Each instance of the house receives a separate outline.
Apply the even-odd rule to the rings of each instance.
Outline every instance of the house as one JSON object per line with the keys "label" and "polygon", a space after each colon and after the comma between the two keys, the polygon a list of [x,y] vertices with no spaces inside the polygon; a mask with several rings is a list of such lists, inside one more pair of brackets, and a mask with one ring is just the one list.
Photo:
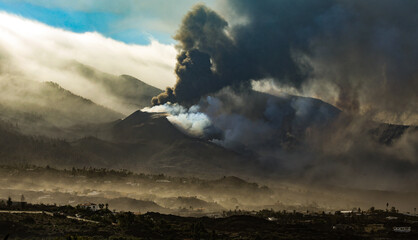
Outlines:
{"label": "house", "polygon": [[407,233],[411,232],[411,227],[393,227],[393,231],[395,232],[402,233]]}
{"label": "house", "polygon": [[95,211],[99,210],[99,206],[97,204],[93,203],[84,203],[86,204],[82,204],[78,205],[81,207],[79,208],[88,209],[94,211]]}

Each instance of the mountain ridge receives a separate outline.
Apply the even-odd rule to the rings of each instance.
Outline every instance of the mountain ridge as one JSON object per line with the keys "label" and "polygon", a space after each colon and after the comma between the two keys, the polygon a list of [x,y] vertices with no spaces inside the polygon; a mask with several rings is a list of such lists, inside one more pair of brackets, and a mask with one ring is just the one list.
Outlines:
{"label": "mountain ridge", "polygon": [[112,96],[119,102],[117,103],[126,109],[124,111],[132,112],[139,108],[148,107],[151,105],[151,98],[156,95],[160,94],[162,90],[148,84],[130,75],[124,74],[117,76],[105,73],[87,65],[74,61],[67,65],[65,69],[78,72],[82,76],[89,82],[97,85],[105,91],[107,95]]}

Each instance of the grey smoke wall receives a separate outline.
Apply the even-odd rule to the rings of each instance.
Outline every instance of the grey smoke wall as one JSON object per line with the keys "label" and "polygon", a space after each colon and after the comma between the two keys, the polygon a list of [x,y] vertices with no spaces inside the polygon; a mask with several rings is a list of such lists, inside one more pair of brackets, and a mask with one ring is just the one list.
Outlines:
{"label": "grey smoke wall", "polygon": [[[288,86],[330,102],[346,112],[356,113],[360,112],[383,116],[391,120],[417,124],[418,97],[416,93],[418,86],[418,69],[415,64],[418,60],[418,2],[413,0],[398,1],[388,0],[353,1],[337,0],[307,1],[277,0],[256,1],[244,0],[229,0],[221,3],[223,16],[202,5],[195,6],[184,18],[180,28],[174,37],[178,42],[179,53],[176,68],[177,82],[175,86],[152,100],[155,105],[167,102],[194,103],[207,94],[216,92],[226,86],[239,91],[250,88],[250,81],[271,78],[279,85]],[[226,19],[235,24],[230,25]]]}
{"label": "grey smoke wall", "polygon": [[180,105],[168,103],[141,110],[151,112],[165,112],[169,114],[167,118],[181,130],[192,136],[206,139],[258,162],[257,167],[250,170],[255,177],[311,184],[340,186],[352,188],[406,191],[416,191],[418,184],[418,128],[377,123],[366,118],[343,113],[336,108],[322,101],[316,99],[284,95],[280,97],[253,91],[244,93],[225,88],[202,99],[197,104],[187,108]]}

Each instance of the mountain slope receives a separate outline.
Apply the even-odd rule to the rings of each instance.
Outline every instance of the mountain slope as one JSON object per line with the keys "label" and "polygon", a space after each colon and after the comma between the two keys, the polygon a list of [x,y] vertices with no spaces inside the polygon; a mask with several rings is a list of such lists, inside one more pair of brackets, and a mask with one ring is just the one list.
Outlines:
{"label": "mountain slope", "polygon": [[389,124],[381,123],[379,124],[374,124],[377,125],[377,126],[369,130],[369,132],[376,141],[383,144],[389,145],[391,144],[402,136],[405,132],[409,131],[414,133],[418,132],[418,127],[416,126],[409,126],[401,125]]}
{"label": "mountain slope", "polygon": [[[81,167],[86,166],[112,168],[116,169],[123,168],[135,171],[161,173],[170,173],[176,175],[198,175],[207,177],[224,175],[228,173],[242,172],[244,168],[251,169],[252,162],[236,153],[206,141],[189,137],[178,130],[164,117],[146,113],[138,112],[127,119],[105,125],[101,129],[102,133],[107,132],[111,138],[107,140],[90,137],[71,142],[51,139],[44,137],[32,137],[20,133],[18,128],[11,124],[0,122],[0,162],[6,164],[27,163],[41,165],[49,165],[62,168]],[[118,134],[113,135],[118,129],[122,131]],[[144,121],[143,116],[148,119]]]}
{"label": "mountain slope", "polygon": [[149,85],[131,76],[127,75],[116,76],[98,71],[97,69],[75,62],[67,66],[68,69],[78,72],[82,76],[91,83],[99,85],[108,95],[113,97],[123,106],[131,112],[135,111],[137,109],[150,106],[151,98],[161,93],[162,90]]}
{"label": "mountain slope", "polygon": [[63,137],[70,136],[75,137],[80,136],[72,131],[65,130],[73,125],[94,124],[112,121],[122,118],[123,115],[102,106],[98,105],[91,101],[76,95],[60,87],[58,84],[50,82],[43,83],[24,79],[25,78],[2,78],[0,81],[0,119],[4,121],[8,121],[19,125],[20,130],[24,133],[32,135],[44,135],[54,137]]}
{"label": "mountain slope", "polygon": [[[86,166],[112,168],[125,168],[134,171],[208,177],[217,177],[226,175],[249,176],[271,173],[275,174],[274,168],[266,169],[266,165],[261,165],[257,154],[249,154],[243,155],[241,151],[233,151],[208,141],[188,136],[178,129],[168,121],[165,114],[136,111],[124,119],[120,120],[98,123],[92,123],[79,127],[78,131],[91,136],[72,141],[56,140],[45,137],[34,137],[22,134],[16,124],[0,122],[0,163],[26,163],[56,166],[62,168],[76,166],[81,167]],[[399,134],[387,134],[387,131],[379,131],[375,134],[376,139],[384,138],[385,142],[391,139],[395,141]],[[300,124],[293,125],[285,124],[288,128],[283,127],[278,129],[278,133],[289,130],[296,131],[298,126],[304,127],[310,125]],[[313,100],[314,110],[316,105],[321,109],[322,103]],[[284,119],[290,119],[295,113],[284,114]],[[318,119],[307,112],[307,119]],[[285,101],[282,105],[278,102],[281,110],[285,109]],[[257,116],[254,112],[247,115],[248,117]],[[292,139],[299,135],[293,133]],[[272,135],[279,139],[281,135]],[[104,121],[97,117],[97,122]],[[270,147],[279,146],[274,143]],[[281,143],[287,139],[277,141]],[[233,178],[228,180],[235,182]]]}
{"label": "mountain slope", "polygon": [[227,171],[232,172],[238,169],[239,163],[244,160],[246,168],[255,163],[239,154],[204,140],[187,136],[168,121],[164,114],[141,112],[137,111],[121,121],[117,122],[109,128],[103,131],[110,131],[111,141],[123,145],[128,153],[131,164],[135,164],[139,167],[148,169],[153,172],[171,172],[175,174],[185,174],[189,173],[202,174],[209,174],[217,173],[217,175]]}

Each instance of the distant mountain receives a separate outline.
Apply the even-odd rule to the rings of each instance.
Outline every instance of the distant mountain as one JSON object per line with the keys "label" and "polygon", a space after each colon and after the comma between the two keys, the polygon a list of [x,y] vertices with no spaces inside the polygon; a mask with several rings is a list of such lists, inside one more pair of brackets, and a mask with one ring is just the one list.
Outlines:
{"label": "distant mountain", "polygon": [[187,137],[171,124],[166,118],[166,114],[152,113],[143,112],[139,110],[133,113],[121,121],[118,122],[113,125],[111,130],[113,139],[119,142],[134,142],[134,143],[146,141],[159,140],[163,142],[172,142],[176,141],[181,140]]}
{"label": "distant mountain", "polygon": [[74,94],[60,87],[58,84],[50,82],[39,82],[22,79],[2,79],[0,82],[0,119],[18,125],[20,130],[25,134],[34,135],[43,135],[53,137],[81,137],[72,130],[67,129],[75,125],[95,124],[112,121],[122,118],[123,115],[107,108],[96,104],[89,100]]}
{"label": "distant mountain", "polygon": [[93,158],[95,157],[79,151],[71,146],[67,141],[52,139],[45,137],[37,137],[21,134],[16,126],[12,124],[0,121],[0,162],[4,164],[27,164],[25,163],[37,164],[43,166],[49,165],[66,166],[77,165],[75,166],[90,165],[98,160]]}
{"label": "distant mountain", "polygon": [[[194,138],[186,135],[169,122],[164,114],[141,112],[137,111],[124,119],[107,126],[102,129],[101,135],[118,147],[115,152],[121,151],[123,156],[119,163],[124,162],[130,166],[134,166],[135,169],[146,169],[152,172],[169,172],[175,174],[198,174],[211,175],[215,173],[217,175],[228,172],[238,172],[239,167],[247,167],[255,162],[245,158],[238,153],[232,151],[202,139]],[[83,151],[90,152],[92,148],[105,149],[106,143],[102,140],[92,138],[88,139],[84,139],[82,145],[78,142],[73,143],[73,145],[78,145]],[[94,151],[94,153],[100,155],[102,151]],[[113,154],[105,154],[108,156]]]}
{"label": "distant mountain", "polygon": [[92,83],[97,84],[105,90],[106,94],[114,98],[119,101],[119,104],[123,106],[131,112],[144,107],[150,106],[152,97],[157,95],[162,92],[162,90],[149,85],[131,76],[127,75],[116,76],[102,72],[93,68],[74,61],[73,63],[68,65],[67,68],[73,71],[77,71],[82,76]]}
{"label": "distant mountain", "polygon": [[193,210],[200,209],[206,211],[211,211],[213,212],[226,210],[222,206],[214,202],[208,202],[203,200],[196,197],[172,197],[168,198],[163,198],[158,200],[158,202],[162,205],[166,207],[169,207],[173,209],[183,209],[188,210],[195,209]]}
{"label": "distant mountain", "polygon": [[171,209],[165,208],[159,205],[152,201],[140,200],[125,197],[121,197],[119,198],[111,199],[108,201],[110,209],[116,209],[119,211],[132,211],[144,213],[149,212],[171,213]]}
{"label": "distant mountain", "polygon": [[245,158],[239,154],[207,141],[187,136],[170,123],[165,117],[160,114],[145,113],[138,111],[123,120],[101,125],[97,129],[98,135],[105,139],[87,137],[74,141],[56,140],[44,137],[33,137],[21,134],[15,125],[4,122],[0,123],[0,162],[5,164],[16,163],[26,163],[55,166],[59,168],[76,166],[80,167],[87,166],[113,168],[124,168],[136,171],[160,173],[170,173],[174,175],[215,176],[242,172],[246,169],[252,169],[255,162]]}
{"label": "distant mountain", "polygon": [[[86,166],[112,168],[125,168],[135,171],[209,177],[228,175],[246,176],[262,172],[257,154],[247,154],[239,148],[232,150],[206,140],[188,136],[168,121],[165,114],[136,111],[123,119],[121,115],[81,97],[77,96],[53,83],[36,83],[15,82],[6,88],[14,92],[13,96],[2,95],[0,98],[3,110],[0,114],[0,144],[0,162],[8,164],[15,163],[28,163],[61,167]],[[256,94],[257,101],[248,101],[248,104],[269,104],[269,116],[264,109],[258,112],[246,107],[240,114],[250,119],[263,119],[273,127],[271,144],[265,147],[272,148],[285,144],[293,146],[312,124],[324,125],[340,113],[339,110],[319,100],[292,96],[285,99],[262,94]],[[393,141],[405,132],[405,126],[391,126],[387,128],[383,127],[371,131],[377,140],[383,143]],[[241,185],[241,180],[233,178],[225,178],[221,183],[226,186]],[[73,139],[57,140],[53,138],[71,135]],[[234,113],[234,104],[229,104],[230,111]],[[228,98],[222,101],[229,102]]]}
{"label": "distant mountain", "polygon": [[[91,135],[95,136],[97,125],[104,123],[115,121],[136,110],[150,105],[151,98],[162,91],[128,75],[115,76],[101,72],[95,69],[76,62],[72,62],[62,66],[63,74],[74,73],[76,77],[88,82],[95,88],[91,95],[80,96],[68,90],[53,82],[36,82],[37,76],[29,77],[17,74],[2,74],[0,80],[0,120],[17,124],[22,133],[32,135],[43,135],[56,138],[69,138],[73,139]],[[95,99],[109,107],[107,107],[98,104],[90,99]],[[77,79],[74,84],[87,83]],[[111,104],[107,104],[110,100]]]}

